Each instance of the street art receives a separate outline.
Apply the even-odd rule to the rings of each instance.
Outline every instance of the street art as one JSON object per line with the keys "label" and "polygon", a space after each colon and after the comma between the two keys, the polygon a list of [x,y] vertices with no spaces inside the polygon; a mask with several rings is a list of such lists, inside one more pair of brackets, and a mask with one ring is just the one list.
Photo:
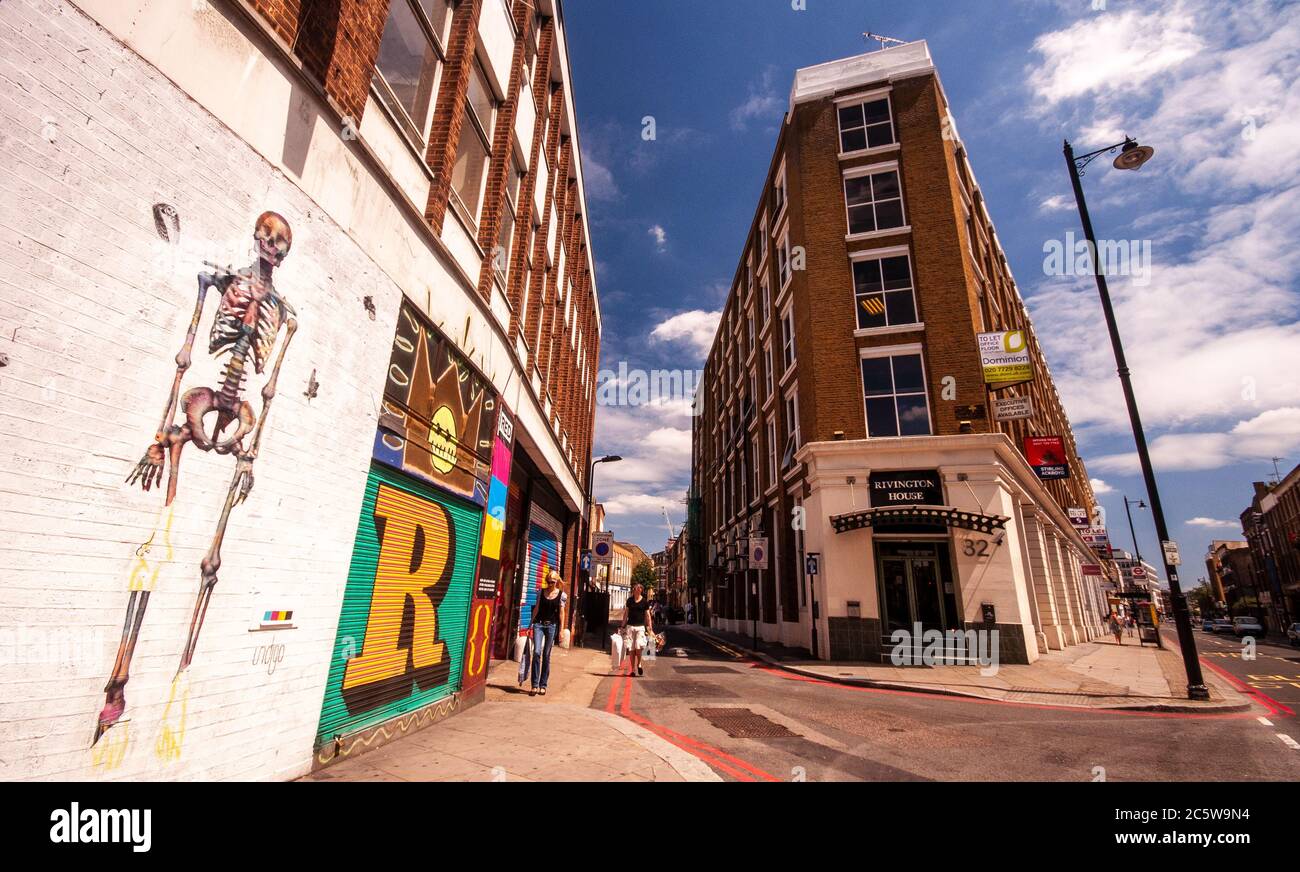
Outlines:
{"label": "street art", "polygon": [[425,321],[409,301],[402,301],[374,449],[374,459],[422,479],[483,506],[487,502],[497,402],[489,384],[463,358],[442,334]]}
{"label": "street art", "polygon": [[500,404],[492,453],[491,476],[487,499],[478,572],[470,623],[469,638],[463,686],[467,691],[485,681],[492,624],[492,616],[496,600],[501,567],[500,560],[504,534],[510,476],[512,466],[513,420],[504,404]]}
{"label": "street art", "polygon": [[[235,470],[211,544],[200,564],[200,587],[165,714],[158,756],[175,760],[184,731],[184,706],[188,689],[182,679],[191,663],[221,564],[220,550],[232,508],[248,498],[254,483],[253,466],[257,457],[285,354],[297,328],[296,312],[274,288],[272,273],[286,258],[292,243],[292,232],[285,218],[269,210],[258,217],[254,230],[255,262],[237,272],[208,263],[215,271],[199,273],[197,298],[184,343],[176,356],[176,372],[154,441],[126,479],[127,484],[139,483],[145,492],[162,485],[167,463],[165,501],[167,530],[178,487],[181,455],[185,445],[193,443],[201,451],[235,455]],[[157,584],[158,566],[151,565],[132,575],[121,641],[105,691],[106,701],[98,717],[92,746],[121,719],[126,708],[125,688],[129,680],[129,669],[153,587]],[[180,395],[182,381],[192,362],[192,351],[208,293],[214,289],[221,295],[209,338],[208,354],[227,358],[220,387],[196,387]],[[280,349],[261,392],[262,405],[259,413],[242,397],[250,363],[256,374],[262,374],[278,342]],[[170,223],[174,234],[180,226],[173,209],[169,215],[157,215],[160,228]],[[210,430],[204,420],[215,414]]]}
{"label": "street art", "polygon": [[458,690],[465,652],[466,630],[483,514],[476,508],[374,463],[367,483],[317,735],[318,749],[340,735],[354,732],[432,703]]}

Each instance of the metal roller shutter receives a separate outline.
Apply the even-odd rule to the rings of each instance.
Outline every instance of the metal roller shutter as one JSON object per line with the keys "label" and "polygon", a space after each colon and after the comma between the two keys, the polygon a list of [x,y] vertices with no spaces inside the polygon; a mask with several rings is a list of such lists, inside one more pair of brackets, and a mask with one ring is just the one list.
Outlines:
{"label": "metal roller shutter", "polygon": [[327,682],[316,743],[318,747],[339,737],[440,700],[458,689],[462,670],[469,605],[480,544],[482,510],[374,463],[369,474]]}
{"label": "metal roller shutter", "polygon": [[552,568],[559,571],[559,561],[561,526],[551,515],[534,504],[530,511],[526,572],[521,590],[522,601],[519,624],[520,629],[528,629],[531,625],[532,611],[539,594],[541,583]]}

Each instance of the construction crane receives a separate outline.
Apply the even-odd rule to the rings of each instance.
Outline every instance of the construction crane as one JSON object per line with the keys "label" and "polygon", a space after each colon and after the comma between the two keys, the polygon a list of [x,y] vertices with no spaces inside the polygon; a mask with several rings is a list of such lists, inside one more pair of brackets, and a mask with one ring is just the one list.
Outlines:
{"label": "construction crane", "polygon": [[671,522],[667,511],[666,506],[661,507],[668,531],[668,539],[673,539],[675,535],[673,530],[673,526]]}

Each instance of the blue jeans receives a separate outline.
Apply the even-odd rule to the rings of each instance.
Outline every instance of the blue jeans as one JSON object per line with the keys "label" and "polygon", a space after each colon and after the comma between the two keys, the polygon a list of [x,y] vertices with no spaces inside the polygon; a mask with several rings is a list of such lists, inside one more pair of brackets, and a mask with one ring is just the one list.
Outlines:
{"label": "blue jeans", "polygon": [[534,689],[546,689],[548,682],[551,655],[553,646],[557,633],[557,624],[552,623],[533,624],[533,654],[531,668],[531,684]]}

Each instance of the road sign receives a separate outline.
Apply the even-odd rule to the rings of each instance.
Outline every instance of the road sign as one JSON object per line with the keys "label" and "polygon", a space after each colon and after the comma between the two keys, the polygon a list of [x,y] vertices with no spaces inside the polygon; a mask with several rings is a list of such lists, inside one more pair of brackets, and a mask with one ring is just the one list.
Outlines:
{"label": "road sign", "polygon": [[591,566],[591,553],[588,551],[584,551],[582,555],[581,566],[582,571],[586,572],[590,572]]}
{"label": "road sign", "polygon": [[820,554],[817,552],[810,552],[806,554],[805,563],[806,575],[815,576],[819,574],[819,560]]}
{"label": "road sign", "polygon": [[1173,566],[1180,565],[1180,558],[1177,543],[1167,540],[1162,542],[1162,548],[1166,564]]}
{"label": "road sign", "polygon": [[613,547],[613,532],[598,532],[593,535],[592,558],[593,565],[600,566],[608,566],[612,565]]}
{"label": "road sign", "polygon": [[749,540],[749,568],[754,569],[768,569],[768,541],[766,537],[751,537]]}

